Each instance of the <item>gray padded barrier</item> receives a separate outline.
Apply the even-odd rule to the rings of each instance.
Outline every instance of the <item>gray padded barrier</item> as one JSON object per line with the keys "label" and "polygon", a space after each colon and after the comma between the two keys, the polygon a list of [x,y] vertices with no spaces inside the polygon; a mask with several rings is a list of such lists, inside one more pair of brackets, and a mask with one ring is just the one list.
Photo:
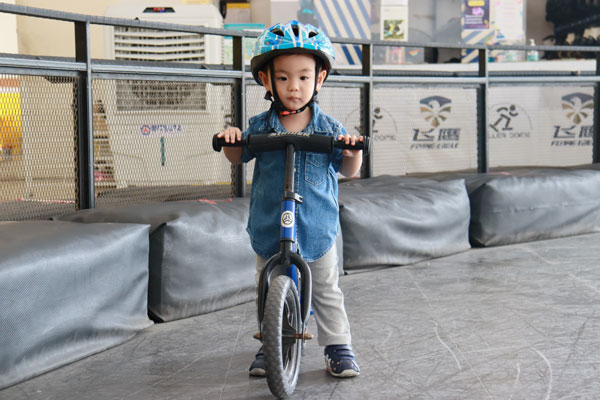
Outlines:
{"label": "gray padded barrier", "polygon": [[585,170],[549,169],[525,169],[481,174],[450,175],[451,179],[459,176],[465,179],[471,202],[471,214],[470,238],[473,245],[482,246],[494,246],[531,241],[548,239],[600,231],[600,171],[589,169]]}
{"label": "gray padded barrier", "polygon": [[471,248],[468,239],[469,215],[469,200],[463,180],[440,181],[392,176],[381,176],[373,178],[349,181],[340,184],[340,217],[343,234],[344,248],[344,266],[346,270],[385,265],[404,265],[461,252]]}
{"label": "gray padded barrier", "polygon": [[147,315],[148,253],[148,236],[149,226],[128,224],[94,224],[86,225],[67,222],[47,221],[30,221],[26,222],[0,222],[0,300],[2,307],[0,318],[0,389],[9,386],[122,343],[152,324]]}
{"label": "gray padded barrier", "polygon": [[245,228],[248,216],[248,199],[236,199],[226,201],[174,202],[143,204],[85,210],[56,217],[57,219],[78,222],[129,222],[150,224],[150,276],[148,306],[151,317],[158,321],[170,321],[206,313],[236,305],[254,299],[255,293],[254,277],[256,260]]}
{"label": "gray padded barrier", "polygon": [[600,163],[594,163],[596,164],[591,164],[579,165],[571,167],[567,168],[569,169],[574,170],[600,170]]}

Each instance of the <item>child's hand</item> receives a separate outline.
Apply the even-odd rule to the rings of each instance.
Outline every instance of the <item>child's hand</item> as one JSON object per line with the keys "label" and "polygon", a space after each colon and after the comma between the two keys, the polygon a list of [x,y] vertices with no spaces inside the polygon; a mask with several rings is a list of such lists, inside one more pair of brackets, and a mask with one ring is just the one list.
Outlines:
{"label": "child's hand", "polygon": [[[337,140],[342,140],[347,144],[354,145],[358,142],[363,142],[364,140],[363,136],[359,136],[351,135],[347,133],[346,135],[338,135]],[[362,157],[362,150],[358,150],[344,149],[342,153],[344,157]]]}
{"label": "child's hand", "polygon": [[[239,128],[233,127],[229,127],[217,135],[218,138],[224,138],[225,142],[233,144],[242,140],[242,132]],[[224,147],[223,150],[226,157],[232,164],[237,165],[241,163],[242,153],[242,148],[238,147]]]}
{"label": "child's hand", "polygon": [[238,142],[242,140],[242,132],[239,128],[235,127],[228,127],[228,128],[221,132],[216,136],[219,138],[224,138],[224,139],[226,143],[233,143]]}

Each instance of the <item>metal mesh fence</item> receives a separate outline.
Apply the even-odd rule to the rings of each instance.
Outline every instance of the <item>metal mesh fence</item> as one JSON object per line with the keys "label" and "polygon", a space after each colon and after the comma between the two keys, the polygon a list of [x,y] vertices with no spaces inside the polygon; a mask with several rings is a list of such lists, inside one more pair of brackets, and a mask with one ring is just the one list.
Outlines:
{"label": "metal mesh fence", "polygon": [[[147,202],[226,198],[233,195],[233,168],[224,156],[212,150],[211,137],[241,117],[241,110],[234,109],[237,84],[245,81],[233,62],[234,48],[230,33],[196,32],[173,33],[147,20],[111,27],[112,21],[71,20],[71,15],[62,15],[69,24],[75,23],[75,59],[45,56],[3,56],[0,77],[0,220],[42,219],[93,204],[98,207]],[[570,63],[556,69],[507,68],[479,68],[475,65],[417,65],[422,61],[408,57],[404,66],[378,56],[378,44],[370,44],[365,54],[373,55],[373,63],[380,66],[359,77],[359,70],[340,68],[322,89],[318,99],[324,111],[340,121],[351,134],[372,133],[372,149],[368,173],[372,176],[388,174],[400,175],[542,166],[567,167],[591,163],[600,157],[595,121],[598,64]],[[263,99],[264,88],[247,79],[244,90],[247,119],[267,109],[270,104]],[[110,62],[92,58],[87,23],[107,25],[105,38]],[[77,138],[88,132],[77,132],[88,120],[87,110],[92,109],[93,149],[87,147],[87,139],[82,140],[82,160],[77,160]],[[27,11],[21,22],[58,17],[38,10],[32,19]],[[87,181],[91,174],[86,159],[93,153],[93,192]],[[252,182],[253,162],[245,166],[246,184]],[[365,90],[372,90],[372,103],[363,102]],[[91,106],[88,102],[88,81],[92,81]],[[424,48],[422,59],[433,58]],[[597,49],[579,49],[597,54]],[[374,118],[367,122],[367,110]],[[469,49],[476,55],[482,49]],[[244,58],[243,50],[234,56]]]}
{"label": "metal mesh fence", "polygon": [[[247,120],[269,109],[271,103],[267,100],[264,99],[265,92],[265,88],[256,84],[250,84],[246,86],[245,94],[246,96],[246,114]],[[251,186],[254,167],[254,160],[245,165],[246,183]],[[250,187],[247,188],[247,193],[250,193]]]}
{"label": "metal mesh fence", "polygon": [[0,220],[18,220],[43,219],[75,209],[76,184],[75,173],[75,142],[77,105],[73,98],[77,90],[77,81],[73,78],[57,77],[8,75],[0,75],[0,84],[2,89],[0,93],[0,183],[2,187],[0,194]]}
{"label": "metal mesh fence", "polygon": [[115,204],[166,201],[191,200],[206,198],[231,197],[231,174],[229,164],[223,156],[213,151],[211,141],[214,134],[231,124],[233,109],[231,85],[199,82],[146,81],[135,80],[95,80],[93,89],[94,127],[95,187],[97,196],[96,207],[109,207]]}
{"label": "metal mesh fence", "polygon": [[[326,82],[319,93],[318,100],[321,109],[327,114],[341,122],[349,134],[358,135],[366,135],[363,119],[363,107],[361,104],[361,98],[363,90],[359,87],[348,87],[333,85]],[[339,177],[344,178],[340,173]],[[356,174],[360,176],[360,172]]]}
{"label": "metal mesh fence", "polygon": [[[211,140],[213,135],[234,122],[233,84],[200,80],[189,80],[95,79],[93,83],[94,183],[97,207],[111,207],[119,204],[225,198],[233,196],[232,166],[222,154],[212,151]],[[77,188],[75,140],[79,105],[75,102],[78,83],[75,77],[61,77],[1,74],[0,116],[0,220],[44,219],[76,209]],[[477,86],[375,84],[373,92],[372,175],[428,173],[450,171],[476,171],[478,158],[477,133],[482,116],[477,113],[481,92]],[[593,158],[594,106],[595,87],[591,85],[512,85],[489,86],[487,112],[488,158],[490,168],[541,166],[571,166],[591,163]],[[342,122],[349,133],[364,134],[362,89],[359,85],[336,83],[324,85],[319,95],[319,103],[325,112]],[[263,99],[265,88],[251,83],[245,88],[247,119],[268,109],[270,103]],[[246,182],[252,184],[253,162],[246,166]]]}
{"label": "metal mesh fence", "polygon": [[362,135],[365,134],[361,121],[361,89],[356,87],[343,87],[330,85],[326,82],[319,93],[318,98],[319,104],[324,112],[341,122],[350,134]]}

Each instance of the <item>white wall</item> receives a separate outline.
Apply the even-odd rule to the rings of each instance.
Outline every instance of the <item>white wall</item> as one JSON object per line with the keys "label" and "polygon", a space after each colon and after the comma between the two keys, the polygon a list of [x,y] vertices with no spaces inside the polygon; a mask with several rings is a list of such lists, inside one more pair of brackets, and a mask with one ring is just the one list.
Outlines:
{"label": "white wall", "polygon": [[[554,25],[552,23],[545,21],[545,14],[546,0],[527,0],[526,17],[526,35],[528,39],[534,38],[536,45],[544,45],[543,38],[549,35],[553,34]],[[545,44],[554,44],[549,42]]]}
{"label": "white wall", "polygon": [[[0,36],[2,39],[0,42],[0,53],[18,53],[17,36],[17,29],[16,16],[12,14],[0,13]],[[3,2],[11,4],[15,4],[15,0],[3,0]]]}
{"label": "white wall", "polygon": [[[67,57],[74,57],[75,53],[74,32],[74,23],[44,19],[18,16],[17,20],[18,26],[18,48],[20,54]],[[90,15],[104,16],[107,6],[121,2],[154,4],[154,0],[16,0],[16,4],[24,6]],[[91,25],[91,52],[93,58],[104,58],[104,27],[97,25]],[[184,4],[202,3],[202,0],[179,0]],[[218,0],[211,0],[212,4],[218,4]]]}

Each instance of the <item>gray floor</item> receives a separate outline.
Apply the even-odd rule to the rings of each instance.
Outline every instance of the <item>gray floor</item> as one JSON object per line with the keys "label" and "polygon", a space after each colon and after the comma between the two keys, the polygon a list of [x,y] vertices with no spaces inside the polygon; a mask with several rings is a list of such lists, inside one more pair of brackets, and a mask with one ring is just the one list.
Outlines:
{"label": "gray floor", "polygon": [[[361,375],[356,379],[338,380],[325,373],[322,351],[314,341],[309,343],[304,355],[300,379],[293,399],[600,399],[600,233],[561,239],[485,249],[475,249],[453,256],[404,267],[387,268],[342,276],[341,285],[345,293]],[[247,368],[259,344],[251,336],[255,329],[254,303],[249,303],[207,315],[153,326],[127,343],[0,392],[0,399],[78,399],[271,399],[265,380],[247,377]]]}

